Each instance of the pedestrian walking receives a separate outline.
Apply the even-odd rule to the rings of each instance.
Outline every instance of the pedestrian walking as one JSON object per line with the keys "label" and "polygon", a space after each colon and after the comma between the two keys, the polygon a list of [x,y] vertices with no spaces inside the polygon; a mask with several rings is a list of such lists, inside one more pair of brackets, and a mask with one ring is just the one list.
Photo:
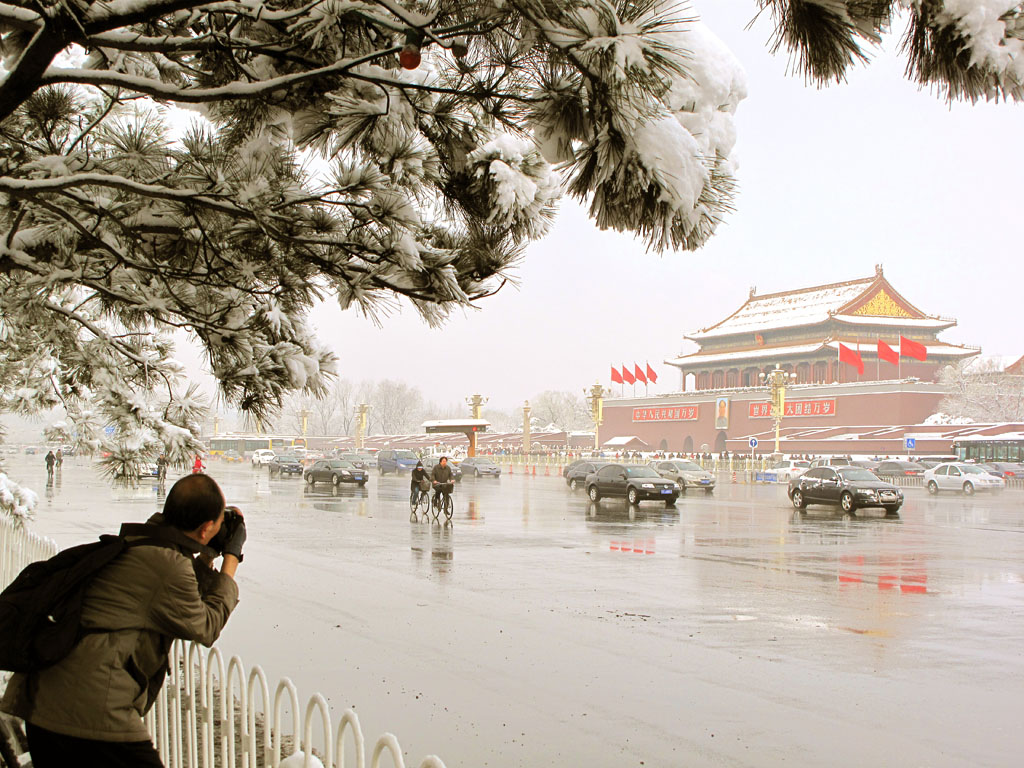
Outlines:
{"label": "pedestrian walking", "polygon": [[55,454],[55,468],[57,472],[60,472],[62,468],[63,458],[63,454],[62,449],[58,448]]}
{"label": "pedestrian walking", "polygon": [[47,470],[47,482],[52,484],[54,473],[54,467],[56,460],[55,455],[52,450],[49,450],[44,458]]}
{"label": "pedestrian walking", "polygon": [[[164,768],[143,719],[156,700],[168,670],[168,650],[175,639],[213,645],[238,601],[238,589],[234,579],[246,537],[244,518],[233,508],[228,516],[223,493],[212,478],[202,475],[182,477],[169,491],[162,511],[143,524],[122,526],[122,537],[146,541],[127,548],[93,577],[82,601],[81,637],[67,656],[45,669],[12,675],[0,705],[0,710],[25,720],[30,754],[34,768],[101,768]],[[219,571],[211,567],[216,556],[224,557]]]}

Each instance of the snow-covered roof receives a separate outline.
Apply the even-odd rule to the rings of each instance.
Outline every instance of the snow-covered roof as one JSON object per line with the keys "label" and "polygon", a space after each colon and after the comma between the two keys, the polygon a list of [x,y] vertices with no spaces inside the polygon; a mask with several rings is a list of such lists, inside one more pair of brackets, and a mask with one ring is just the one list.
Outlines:
{"label": "snow-covered roof", "polygon": [[753,333],[773,328],[809,325],[826,321],[828,317],[860,296],[876,281],[876,276],[867,278],[791,291],[756,296],[752,291],[750,298],[734,313],[716,325],[688,335],[690,339],[696,340],[741,333]]}
{"label": "snow-covered roof", "polygon": [[865,316],[846,314],[837,314],[832,317],[838,321],[849,324],[864,325],[940,329],[952,327],[957,324],[954,319],[933,317],[916,318]]}
{"label": "snow-covered roof", "polygon": [[472,427],[483,427],[490,426],[490,422],[484,419],[473,419],[446,419],[425,421],[421,426],[425,429],[438,429],[447,427],[451,427],[457,429],[462,429]]}
{"label": "snow-covered roof", "polygon": [[[757,348],[730,352],[703,354],[699,352],[663,361],[667,364],[680,367],[690,367],[750,360],[767,360],[809,354],[825,349],[834,350],[838,355],[839,341],[825,339],[820,342],[811,344]],[[925,344],[927,355],[965,357],[978,354],[978,349],[938,342]],[[873,355],[876,349],[874,340],[864,340],[859,346],[862,353]],[[857,343],[844,340],[843,344],[857,351]]]}
{"label": "snow-covered roof", "polygon": [[612,448],[633,447],[647,447],[648,443],[636,436],[618,436],[610,439],[602,444],[602,447]]}

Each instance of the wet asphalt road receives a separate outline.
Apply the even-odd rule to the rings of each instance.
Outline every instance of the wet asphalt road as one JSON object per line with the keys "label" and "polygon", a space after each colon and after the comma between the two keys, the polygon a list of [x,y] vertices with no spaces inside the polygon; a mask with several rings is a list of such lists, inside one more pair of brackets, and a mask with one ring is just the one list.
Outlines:
{"label": "wet asphalt road", "polygon": [[[593,506],[556,476],[466,480],[456,490],[454,525],[408,521],[408,478],[372,476],[366,489],[318,487],[310,492],[299,479],[274,480],[245,464],[211,465],[210,472],[248,516],[249,540],[239,578],[243,599],[219,642],[225,652],[262,665],[272,679],[290,675],[304,698],[320,690],[336,712],[354,705],[370,740],[389,729],[399,737],[411,767],[432,752],[450,766],[1017,766],[1024,741],[1024,492],[1008,492],[996,497],[930,496],[913,488],[898,519],[868,511],[849,519],[823,507],[795,516],[781,486],[724,485],[713,496],[690,492],[673,510],[651,501],[632,512],[624,502],[608,500]],[[148,481],[135,490],[108,488],[82,459],[67,460],[59,485],[44,492],[41,457],[16,457],[7,463],[11,475],[41,490],[36,529],[69,546],[159,509],[162,493]]]}

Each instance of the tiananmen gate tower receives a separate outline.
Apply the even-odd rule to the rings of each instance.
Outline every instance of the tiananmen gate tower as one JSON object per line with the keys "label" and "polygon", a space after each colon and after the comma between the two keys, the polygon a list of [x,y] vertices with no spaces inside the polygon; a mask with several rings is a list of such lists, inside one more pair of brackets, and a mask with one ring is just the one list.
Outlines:
{"label": "tiananmen gate tower", "polygon": [[[680,371],[681,391],[665,395],[642,397],[611,397],[605,400],[600,442],[633,435],[653,449],[688,452],[703,450],[747,452],[749,436],[766,437],[773,428],[763,374],[778,366],[792,375],[782,425],[784,452],[822,452],[830,435],[847,440],[850,428],[879,427],[920,424],[937,410],[944,393],[937,381],[941,369],[980,353],[980,349],[942,341],[938,334],[956,325],[954,318],[926,314],[908,301],[887,279],[879,265],[871,277],[763,295],[752,290],[746,302],[724,320],[683,337],[698,344],[697,351],[664,361]],[[839,360],[840,344],[860,355],[864,372]],[[897,362],[879,358],[880,341],[889,346]],[[865,444],[836,452],[849,453],[875,452]],[[901,340],[905,350],[915,350],[924,360],[900,354]],[[814,448],[802,445],[813,440]]]}

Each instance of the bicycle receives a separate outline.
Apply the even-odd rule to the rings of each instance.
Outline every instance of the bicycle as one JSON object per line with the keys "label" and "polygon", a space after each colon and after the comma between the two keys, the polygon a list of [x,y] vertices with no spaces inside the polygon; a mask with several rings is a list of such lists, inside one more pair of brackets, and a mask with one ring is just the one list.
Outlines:
{"label": "bicycle", "polygon": [[446,521],[451,521],[454,507],[450,491],[440,485],[432,500],[433,517],[438,520],[440,515],[443,511]]}
{"label": "bicycle", "polygon": [[430,512],[431,502],[429,491],[420,490],[414,503],[410,495],[410,501],[411,519],[415,519],[419,516],[426,518]]}

